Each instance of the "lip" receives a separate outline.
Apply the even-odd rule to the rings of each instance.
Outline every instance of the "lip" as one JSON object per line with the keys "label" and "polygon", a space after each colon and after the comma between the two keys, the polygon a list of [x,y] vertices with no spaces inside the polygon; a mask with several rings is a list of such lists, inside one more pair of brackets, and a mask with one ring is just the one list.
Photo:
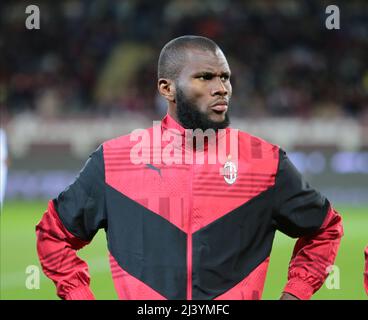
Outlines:
{"label": "lip", "polygon": [[227,107],[228,101],[224,99],[220,99],[222,100],[218,100],[209,107],[214,111],[218,112],[222,112],[227,111]]}
{"label": "lip", "polygon": [[218,112],[222,112],[227,111],[228,107],[229,106],[225,103],[219,103],[213,106],[211,106],[211,109]]}

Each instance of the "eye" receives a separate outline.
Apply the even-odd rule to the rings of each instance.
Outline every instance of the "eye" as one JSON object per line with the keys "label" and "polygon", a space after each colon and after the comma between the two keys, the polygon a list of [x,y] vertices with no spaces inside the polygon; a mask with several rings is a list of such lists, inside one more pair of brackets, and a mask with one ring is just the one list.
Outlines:
{"label": "eye", "polygon": [[213,76],[212,74],[206,74],[208,73],[200,75],[199,74],[198,79],[203,81],[208,80],[210,80],[214,77]]}
{"label": "eye", "polygon": [[221,78],[222,81],[225,81],[229,80],[230,76],[228,75],[222,75]]}

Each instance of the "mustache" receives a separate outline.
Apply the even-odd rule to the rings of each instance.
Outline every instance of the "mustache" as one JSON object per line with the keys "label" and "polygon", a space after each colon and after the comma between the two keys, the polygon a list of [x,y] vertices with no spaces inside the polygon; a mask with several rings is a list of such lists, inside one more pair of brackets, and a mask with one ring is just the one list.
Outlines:
{"label": "mustache", "polygon": [[228,105],[229,103],[229,99],[219,99],[221,100],[216,100],[215,102],[210,105],[210,107],[213,107],[217,105]]}

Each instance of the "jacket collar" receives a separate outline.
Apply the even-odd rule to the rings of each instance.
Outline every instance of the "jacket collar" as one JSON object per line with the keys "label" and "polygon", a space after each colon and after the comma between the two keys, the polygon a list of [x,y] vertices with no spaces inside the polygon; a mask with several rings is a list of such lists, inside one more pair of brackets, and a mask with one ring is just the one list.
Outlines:
{"label": "jacket collar", "polygon": [[[165,130],[170,130],[173,134],[177,134],[181,136],[179,140],[178,138],[177,140],[182,142],[179,144],[175,146],[179,147],[184,148],[191,144],[186,143],[186,139],[190,138],[190,134],[187,134],[193,130],[187,129],[186,129],[171,116],[167,113],[161,122],[161,130],[162,134]],[[208,143],[208,139],[205,139],[204,145],[203,149],[206,150],[208,149],[208,144],[211,143],[217,143],[226,136],[227,131],[228,132],[229,128],[226,128],[226,130],[221,130],[217,131],[215,137],[214,141],[209,141]]]}
{"label": "jacket collar", "polygon": [[181,133],[179,134],[184,136],[185,134],[185,128],[172,117],[167,113],[165,117],[163,119],[161,123],[162,130],[175,129],[175,132],[177,132]]}

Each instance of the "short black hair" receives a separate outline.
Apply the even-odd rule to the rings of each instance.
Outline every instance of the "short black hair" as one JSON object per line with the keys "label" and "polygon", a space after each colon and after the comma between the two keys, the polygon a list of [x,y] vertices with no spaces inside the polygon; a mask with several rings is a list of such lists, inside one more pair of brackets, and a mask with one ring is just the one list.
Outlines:
{"label": "short black hair", "polygon": [[158,79],[163,78],[167,78],[173,80],[175,80],[179,74],[185,61],[186,54],[186,50],[191,49],[199,49],[205,51],[210,51],[214,53],[218,50],[220,50],[219,46],[212,40],[202,36],[186,35],[174,39],[168,42],[161,50],[158,62]]}

